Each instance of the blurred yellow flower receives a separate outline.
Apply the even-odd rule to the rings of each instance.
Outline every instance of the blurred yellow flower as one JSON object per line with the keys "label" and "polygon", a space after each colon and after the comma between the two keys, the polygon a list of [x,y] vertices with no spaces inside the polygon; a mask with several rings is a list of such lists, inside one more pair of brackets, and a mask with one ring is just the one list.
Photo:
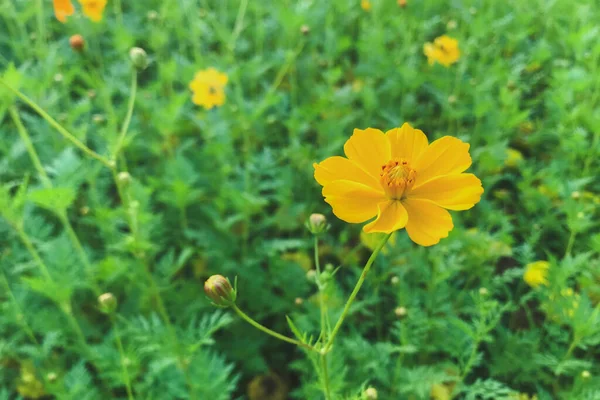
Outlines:
{"label": "blurred yellow flower", "polygon": [[406,123],[400,128],[396,128],[384,133],[377,129],[369,128],[365,130],[355,129],[351,138],[345,142],[344,151],[347,158],[336,156],[314,164],[315,178],[323,187],[322,193],[338,218],[351,223],[362,223],[376,216],[373,221],[364,226],[363,230],[368,233],[377,232],[390,233],[405,227],[409,236],[415,243],[425,246],[436,244],[453,229],[452,217],[447,210],[467,210],[479,202],[483,189],[480,180],[473,174],[463,173],[471,164],[469,145],[454,137],[445,136],[429,144],[425,134]]}
{"label": "blurred yellow flower", "polygon": [[458,47],[458,42],[457,40],[446,35],[444,35],[435,39],[433,43],[425,43],[424,48],[424,53],[428,59],[428,63],[431,65],[437,62],[446,67],[448,67],[458,61],[460,57],[460,51]]}
{"label": "blurred yellow flower", "polygon": [[370,11],[372,6],[370,0],[361,0],[361,8],[365,11]]}
{"label": "blurred yellow flower", "polygon": [[53,0],[53,4],[55,16],[60,23],[66,23],[67,17],[73,15],[75,10],[70,0]]}
{"label": "blurred yellow flower", "polygon": [[107,0],[79,0],[79,2],[83,8],[83,13],[94,22],[98,22],[102,20],[102,15],[105,7],[107,3]]}
{"label": "blurred yellow flower", "polygon": [[283,400],[287,399],[288,389],[288,385],[277,375],[273,373],[270,373],[266,375],[261,375],[253,378],[248,385],[247,390],[248,398],[251,400]]}
{"label": "blurred yellow flower", "polygon": [[549,262],[541,260],[527,264],[525,272],[523,276],[524,281],[531,287],[535,288],[541,285],[548,286],[547,274],[550,266]]}
{"label": "blurred yellow flower", "polygon": [[223,105],[225,101],[225,97],[224,88],[228,80],[228,76],[225,74],[220,72],[214,68],[208,68],[208,69],[197,72],[193,80],[190,82],[189,86],[193,93],[192,100],[194,104],[202,106],[206,109],[210,109],[214,107]]}
{"label": "blurred yellow flower", "polygon": [[504,162],[506,167],[513,168],[518,166],[523,160],[523,156],[521,152],[517,150],[512,148],[508,148],[507,150],[506,148],[506,157]]}

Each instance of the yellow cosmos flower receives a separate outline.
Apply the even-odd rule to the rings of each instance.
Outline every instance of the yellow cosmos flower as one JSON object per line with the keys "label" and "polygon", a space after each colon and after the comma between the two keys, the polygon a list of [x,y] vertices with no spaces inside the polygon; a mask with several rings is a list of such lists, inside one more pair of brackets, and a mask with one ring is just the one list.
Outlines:
{"label": "yellow cosmos flower", "polygon": [[98,22],[102,20],[102,15],[105,7],[107,3],[107,0],[79,0],[79,2],[83,8],[83,13],[94,22]]}
{"label": "yellow cosmos flower", "polygon": [[424,46],[424,54],[427,56],[429,64],[431,65],[437,62],[446,67],[448,67],[458,61],[460,57],[460,51],[458,47],[458,41],[455,39],[445,35],[435,38],[433,45],[432,43],[426,43]]}
{"label": "yellow cosmos flower", "polygon": [[53,0],[53,4],[55,16],[60,23],[66,23],[67,17],[73,15],[75,10],[70,0]]}
{"label": "yellow cosmos flower", "polygon": [[208,69],[200,71],[195,75],[194,79],[190,82],[189,86],[193,93],[192,100],[194,104],[202,106],[206,109],[210,109],[214,107],[223,105],[225,101],[225,97],[224,88],[228,80],[228,76],[225,74],[220,72],[214,68],[208,68]]}
{"label": "yellow cosmos flower", "polygon": [[369,12],[370,11],[372,6],[370,1],[368,0],[361,0],[361,8],[365,11]]}
{"label": "yellow cosmos flower", "polygon": [[548,270],[550,266],[549,262],[541,260],[527,264],[525,272],[523,278],[526,283],[533,288],[543,285],[548,286],[548,282],[547,278]]}
{"label": "yellow cosmos flower", "polygon": [[345,157],[331,157],[314,166],[316,181],[323,186],[322,193],[338,218],[351,223],[362,223],[376,216],[373,221],[364,226],[363,230],[368,233],[375,232],[390,233],[405,227],[410,238],[419,245],[428,246],[438,243],[441,238],[447,237],[453,226],[452,218],[447,210],[467,210],[479,202],[483,189],[480,181],[475,175],[463,173],[471,164],[469,145],[453,137],[445,136],[429,144],[425,134],[406,123],[400,128],[396,128],[384,133],[377,129],[356,130],[344,146]]}

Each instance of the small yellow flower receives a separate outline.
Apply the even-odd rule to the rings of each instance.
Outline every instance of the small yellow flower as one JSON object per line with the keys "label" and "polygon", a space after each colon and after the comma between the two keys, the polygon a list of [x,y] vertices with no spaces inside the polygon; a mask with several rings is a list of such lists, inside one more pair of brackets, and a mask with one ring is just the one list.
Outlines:
{"label": "small yellow flower", "polygon": [[526,283],[533,288],[543,285],[548,286],[549,283],[547,279],[548,270],[550,266],[549,262],[541,260],[527,264],[525,272],[523,278]]}
{"label": "small yellow flower", "polygon": [[73,15],[75,10],[70,0],[53,0],[53,4],[55,16],[60,23],[66,23],[67,17]]}
{"label": "small yellow flower", "polygon": [[521,152],[515,149],[509,148],[506,151],[506,157],[504,162],[506,167],[513,168],[517,167],[523,160],[523,156]]}
{"label": "small yellow flower", "polygon": [[424,48],[424,53],[428,59],[428,63],[431,65],[437,62],[446,67],[448,67],[458,61],[460,57],[460,51],[458,47],[458,42],[457,40],[446,35],[444,35],[435,39],[433,43],[425,43]]}
{"label": "small yellow flower", "polygon": [[479,202],[483,189],[480,180],[473,174],[463,173],[471,164],[469,145],[454,137],[445,136],[429,144],[425,134],[406,123],[400,128],[396,128],[384,133],[377,129],[369,128],[365,130],[355,129],[353,135],[344,145],[345,157],[331,157],[315,165],[315,178],[323,187],[322,193],[338,218],[351,223],[362,223],[376,216],[373,221],[364,226],[363,230],[368,233],[377,232],[389,233],[405,228],[410,238],[419,245],[429,246],[437,243],[453,229],[452,217],[447,210],[467,210]]}
{"label": "small yellow flower", "polygon": [[107,0],[79,0],[79,2],[83,8],[83,13],[94,22],[98,22],[102,20],[102,15],[105,7],[107,3]]}
{"label": "small yellow flower", "polygon": [[193,93],[192,100],[194,104],[202,106],[206,109],[210,109],[214,107],[223,105],[225,101],[225,97],[224,88],[228,80],[228,76],[225,74],[220,72],[214,68],[208,68],[208,69],[200,71],[195,75],[194,79],[190,82],[189,86]]}
{"label": "small yellow flower", "polygon": [[372,6],[370,0],[361,0],[361,8],[365,11],[369,12],[371,10]]}

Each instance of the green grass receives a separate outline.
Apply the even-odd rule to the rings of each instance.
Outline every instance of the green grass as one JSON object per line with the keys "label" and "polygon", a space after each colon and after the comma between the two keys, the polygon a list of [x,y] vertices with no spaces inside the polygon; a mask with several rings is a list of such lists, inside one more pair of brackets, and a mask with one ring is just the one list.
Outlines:
{"label": "green grass", "polygon": [[[600,161],[600,45],[597,40],[600,9],[595,1],[410,1],[405,9],[392,0],[372,0],[371,12],[362,11],[359,0],[301,1],[108,1],[102,22],[96,25],[78,12],[63,25],[54,18],[51,1],[0,1],[0,74],[6,83],[29,98],[38,111],[0,83],[0,398],[106,399],[110,398],[228,400],[324,399],[325,377],[319,358],[252,328],[230,310],[215,309],[205,297],[201,285],[213,273],[237,279],[239,308],[267,327],[292,338],[286,315],[300,333],[317,340],[321,317],[335,324],[371,252],[360,236],[361,226],[342,222],[332,214],[313,178],[313,163],[341,153],[354,128],[390,129],[408,121],[433,139],[449,134],[470,143],[474,172],[486,188],[482,201],[469,211],[453,214],[455,226],[449,237],[431,248],[416,247],[401,230],[376,261],[326,360],[331,399],[367,399],[366,387],[377,388],[378,399],[442,399],[440,391],[459,399],[502,399],[521,392],[540,399],[600,399],[600,305]],[[208,111],[193,105],[188,85],[197,71],[213,67],[229,75],[224,106]],[[303,225],[311,213],[325,213],[332,228],[320,238],[324,315],[312,273],[313,238]],[[451,68],[427,64],[422,45],[443,34],[457,38],[463,57]],[[549,260],[549,285],[531,289],[522,279],[526,263]],[[146,50],[151,64],[137,74],[127,55],[134,45]],[[96,298],[109,291],[119,301],[115,314],[103,313]],[[85,52],[70,49],[69,36],[78,33],[86,39]],[[518,150],[523,159],[509,158],[509,149]]]}

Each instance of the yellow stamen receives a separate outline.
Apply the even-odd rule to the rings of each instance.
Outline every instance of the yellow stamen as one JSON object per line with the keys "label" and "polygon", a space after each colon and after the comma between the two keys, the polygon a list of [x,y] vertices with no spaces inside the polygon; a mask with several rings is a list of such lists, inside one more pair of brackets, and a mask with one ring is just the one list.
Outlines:
{"label": "yellow stamen", "polygon": [[389,198],[397,200],[401,200],[404,194],[414,186],[415,180],[417,175],[415,170],[411,168],[407,160],[403,159],[393,159],[381,167],[380,180],[382,187]]}

